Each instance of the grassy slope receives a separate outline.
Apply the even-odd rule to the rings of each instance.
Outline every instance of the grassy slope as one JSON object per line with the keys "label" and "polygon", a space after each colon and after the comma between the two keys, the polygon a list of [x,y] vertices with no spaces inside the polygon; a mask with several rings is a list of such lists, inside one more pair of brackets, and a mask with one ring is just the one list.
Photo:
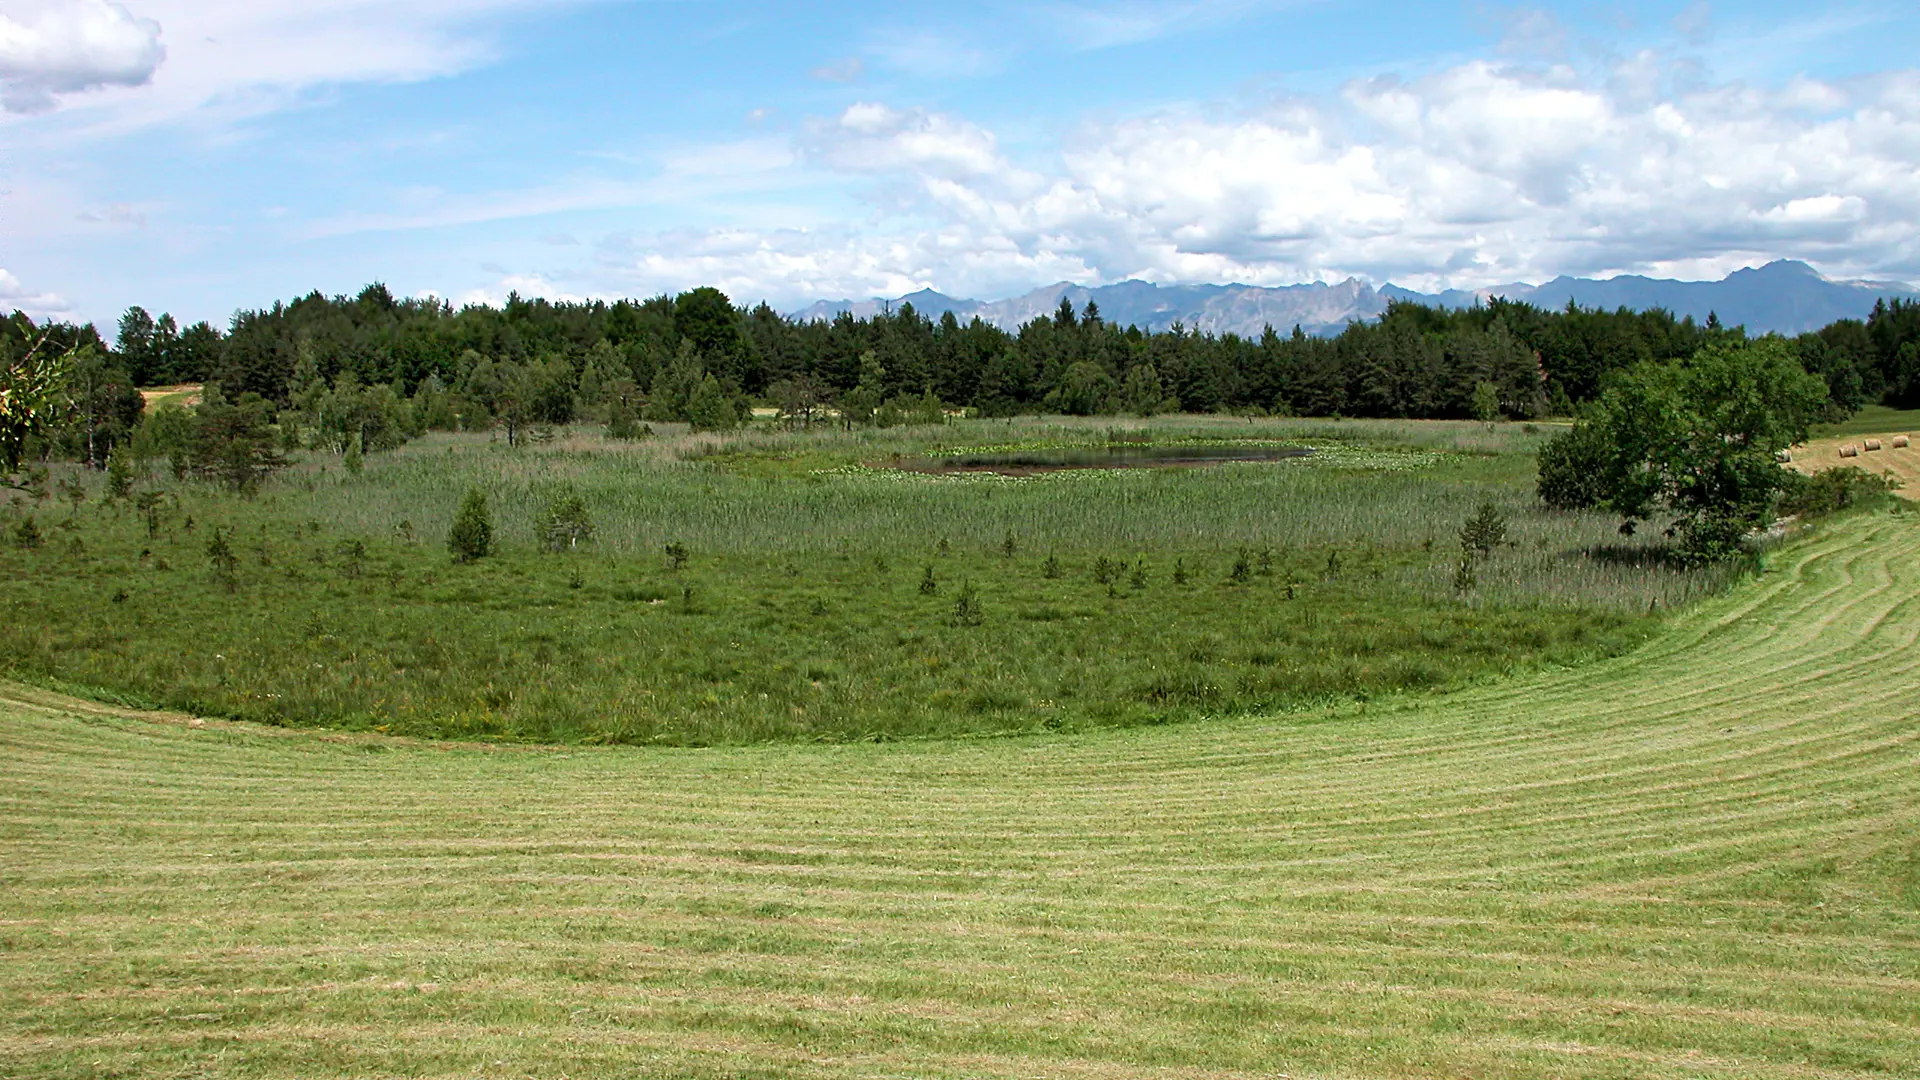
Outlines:
{"label": "grassy slope", "polygon": [[0,707],[0,1075],[1340,1076],[1780,1077],[1913,1075],[1920,1067],[1920,735],[1913,722],[1920,557],[1912,518],[1883,516],[1846,524],[1777,556],[1774,573],[1683,616],[1635,656],[1451,696],[1276,723],[1247,721],[1052,739],[711,751],[495,750],[213,725],[199,729],[60,705]]}
{"label": "grassy slope", "polygon": [[1911,432],[1920,435],[1920,410],[1900,410],[1882,405],[1867,405],[1841,424],[1817,425],[1812,435],[1818,440],[1844,436],[1893,434]]}

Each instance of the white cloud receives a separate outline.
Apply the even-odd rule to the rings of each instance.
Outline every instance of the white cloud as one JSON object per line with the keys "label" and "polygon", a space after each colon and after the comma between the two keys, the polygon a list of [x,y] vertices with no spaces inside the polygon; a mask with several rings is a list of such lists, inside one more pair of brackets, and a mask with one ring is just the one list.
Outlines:
{"label": "white cloud", "polygon": [[0,267],[0,312],[21,311],[36,319],[69,319],[73,317],[73,306],[63,297],[56,293],[31,291],[16,275]]}
{"label": "white cloud", "polygon": [[[1003,295],[1052,280],[1238,281],[1268,285],[1356,276],[1422,288],[1469,287],[1569,274],[1694,272],[1703,277],[1778,257],[1801,257],[1837,275],[1920,277],[1920,72],[1899,72],[1833,84],[1797,80],[1775,91],[1732,82],[1652,95],[1620,88],[1619,71],[1582,74],[1563,66],[1509,66],[1476,60],[1415,80],[1358,81],[1331,98],[1281,101],[1247,114],[1171,110],[1083,128],[1047,167],[1011,163],[993,132],[958,116],[867,102],[810,125],[801,142],[806,163],[869,180],[877,217],[839,230],[679,233],[643,240],[625,272],[665,288],[713,279],[750,294],[792,298],[858,296],[932,285],[947,291]],[[1637,56],[1633,85],[1644,87],[1649,57]],[[1656,85],[1686,84],[1655,70]]]}
{"label": "white cloud", "polygon": [[[493,284],[468,290],[452,302],[455,307],[478,305],[503,306],[512,294],[525,299],[542,298],[557,302],[582,302],[588,297],[563,289],[541,273],[507,274]],[[420,296],[439,299],[438,295],[427,291]]]}
{"label": "white cloud", "polygon": [[808,126],[807,149],[813,159],[835,170],[857,173],[910,173],[934,179],[976,178],[1003,172],[1010,168],[1000,155],[994,135],[977,126],[948,115],[920,110],[896,110],[882,104],[863,102],[848,107],[838,118]]}
{"label": "white cloud", "polygon": [[138,86],[148,83],[166,56],[159,23],[135,16],[123,5],[105,0],[44,0],[13,6],[13,13],[0,12],[0,102],[9,113],[46,112],[56,105],[56,96],[111,86]]}
{"label": "white cloud", "polygon": [[[311,88],[353,82],[411,81],[459,73],[495,56],[488,20],[511,9],[564,4],[574,0],[413,0],[400,4],[369,0],[130,0],[138,15],[110,0],[27,0],[34,11],[58,13],[55,26],[92,26],[84,40],[94,43],[95,77],[83,85],[102,91],[63,102],[85,113],[69,132],[103,134],[187,118],[221,122],[283,108]],[[7,74],[9,20],[0,22],[0,76],[14,95],[13,77]],[[46,84],[38,103],[67,86]],[[146,39],[153,51],[147,63],[137,46]]]}

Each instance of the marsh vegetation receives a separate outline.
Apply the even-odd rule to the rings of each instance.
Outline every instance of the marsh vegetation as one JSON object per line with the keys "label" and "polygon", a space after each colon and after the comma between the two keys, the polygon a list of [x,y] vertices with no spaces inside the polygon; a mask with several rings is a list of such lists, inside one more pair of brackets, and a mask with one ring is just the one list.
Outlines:
{"label": "marsh vegetation", "polygon": [[[1641,640],[1659,615],[1721,588],[1738,569],[1669,566],[1658,539],[1622,539],[1609,515],[1546,511],[1532,495],[1533,456],[1547,431],[1510,425],[1172,418],[1149,421],[959,421],[938,427],[691,434],[673,426],[640,443],[573,428],[544,443],[515,446],[482,435],[434,434],[348,469],[339,454],[308,453],[253,495],[148,467],[120,499],[77,470],[51,486],[69,495],[10,504],[6,531],[41,537],[0,549],[0,650],[7,675],[213,715],[442,737],[695,744],[783,739],[845,740],[1152,724],[1458,686],[1483,677],[1617,653]],[[1014,478],[984,472],[933,477],[886,466],[980,451],[1077,455],[1145,445],[1228,452],[1312,448],[1311,456],[1180,469],[1082,469]],[[1486,504],[1506,528],[1461,581],[1460,526]]]}

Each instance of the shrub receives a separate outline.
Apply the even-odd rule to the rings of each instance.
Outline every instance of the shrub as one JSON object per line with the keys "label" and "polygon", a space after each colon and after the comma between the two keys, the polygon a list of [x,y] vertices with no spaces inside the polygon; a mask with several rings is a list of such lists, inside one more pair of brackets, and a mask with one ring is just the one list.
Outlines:
{"label": "shrub", "polygon": [[365,543],[358,539],[345,539],[336,544],[335,553],[341,561],[343,574],[349,579],[358,580],[363,574],[367,551]]}
{"label": "shrub", "polygon": [[1042,576],[1048,579],[1059,579],[1062,575],[1062,566],[1056,554],[1050,553],[1042,565]]}
{"label": "shrub", "polygon": [[1608,465],[1605,438],[1595,427],[1581,424],[1550,439],[1539,451],[1537,493],[1548,506],[1562,510],[1593,508],[1601,504],[1605,497],[1604,475]]}
{"label": "shrub", "polygon": [[469,487],[456,514],[448,539],[448,547],[455,561],[464,563],[483,558],[491,553],[493,526],[485,495],[477,489]]}
{"label": "shrub", "polygon": [[963,581],[963,585],[957,594],[953,606],[953,622],[959,626],[978,626],[983,620],[983,611],[976,592],[969,581]]}
{"label": "shrub", "polygon": [[668,569],[676,571],[680,569],[690,557],[689,551],[684,544],[677,542],[669,542],[663,547]]}
{"label": "shrub", "polygon": [[1483,502],[1477,512],[1463,524],[1460,534],[1460,541],[1463,554],[1484,559],[1490,557],[1494,549],[1505,544],[1507,540],[1507,520],[1494,501],[1488,500]]}
{"label": "shrub", "polygon": [[44,538],[33,517],[29,515],[22,520],[15,531],[15,541],[21,547],[30,549],[39,548]]}
{"label": "shrub", "polygon": [[617,400],[609,408],[606,436],[611,439],[620,440],[637,440],[651,437],[654,433],[650,426],[640,423],[636,411],[623,400]]}
{"label": "shrub", "polygon": [[1819,471],[1810,477],[1790,472],[1779,503],[1779,513],[1811,519],[1853,508],[1884,505],[1900,484],[1889,477],[1873,475],[1854,465]]}
{"label": "shrub", "polygon": [[237,573],[238,559],[231,546],[226,529],[215,528],[206,546],[206,550],[212,569],[215,581],[231,592],[237,590]]}
{"label": "shrub", "polygon": [[932,564],[928,564],[925,568],[922,578],[918,586],[919,593],[923,595],[932,595],[937,592],[938,587]]}
{"label": "shrub", "polygon": [[134,482],[133,463],[130,449],[122,442],[114,445],[108,453],[106,465],[106,493],[108,501],[123,500],[130,496]]}
{"label": "shrub", "polygon": [[551,499],[537,522],[537,533],[544,547],[555,552],[572,551],[582,541],[591,539],[594,529],[591,517],[583,500],[576,492],[566,489]]}
{"label": "shrub", "polygon": [[1239,548],[1228,578],[1235,583],[1245,583],[1251,575],[1251,562],[1249,552],[1245,546]]}
{"label": "shrub", "polygon": [[713,376],[708,373],[689,397],[687,408],[689,422],[694,431],[729,430],[739,425],[739,417],[733,403]]}

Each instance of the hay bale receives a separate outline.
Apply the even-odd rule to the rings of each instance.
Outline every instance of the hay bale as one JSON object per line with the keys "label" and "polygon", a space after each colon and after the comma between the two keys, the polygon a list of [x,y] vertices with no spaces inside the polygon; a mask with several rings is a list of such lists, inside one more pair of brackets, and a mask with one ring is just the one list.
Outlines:
{"label": "hay bale", "polygon": [[1839,448],[1839,456],[1843,458],[1850,458],[1857,457],[1860,451],[1857,446],[1849,445],[1844,445]]}
{"label": "hay bale", "polygon": [[1906,435],[1899,435],[1894,437],[1891,445],[1897,449],[1909,447],[1909,437]]}
{"label": "hay bale", "polygon": [[1776,451],[1776,461],[1783,464],[1791,463],[1792,459],[1792,455],[1790,451],[1786,450]]}
{"label": "hay bale", "polygon": [[1865,450],[1871,452],[1882,450],[1882,443],[1880,439],[1870,438],[1864,441]]}

